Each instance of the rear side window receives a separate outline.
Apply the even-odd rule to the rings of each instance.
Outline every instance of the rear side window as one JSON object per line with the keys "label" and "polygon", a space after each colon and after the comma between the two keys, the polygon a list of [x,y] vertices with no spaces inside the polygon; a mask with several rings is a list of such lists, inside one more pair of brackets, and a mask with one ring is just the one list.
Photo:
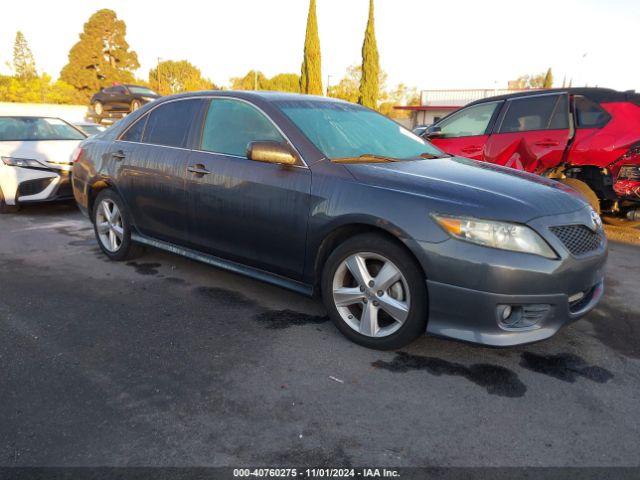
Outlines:
{"label": "rear side window", "polygon": [[576,96],[574,99],[574,103],[576,115],[577,128],[599,128],[605,125],[609,121],[610,117],[608,113],[597,103],[583,96]]}
{"label": "rear side window", "polygon": [[254,107],[242,101],[230,99],[212,99],[207,114],[202,134],[202,150],[212,152],[245,157],[249,143],[257,141],[271,141],[284,142],[285,140],[270,120]]}
{"label": "rear side window", "polygon": [[167,103],[156,108],[149,114],[143,138],[143,143],[183,148],[187,146],[188,136],[191,126],[197,114],[201,101],[197,99],[183,100]]}
{"label": "rear side window", "polygon": [[490,102],[469,107],[455,113],[448,117],[438,124],[444,137],[449,138],[483,135],[485,134],[492,117],[500,102]]}
{"label": "rear side window", "polygon": [[507,102],[507,110],[498,133],[509,133],[540,130],[569,129],[569,124],[568,119],[569,113],[567,99],[565,95],[547,95],[535,97],[518,99]]}
{"label": "rear side window", "polygon": [[145,116],[136,122],[122,135],[120,139],[124,141],[135,142],[141,142],[145,126],[148,116]]}

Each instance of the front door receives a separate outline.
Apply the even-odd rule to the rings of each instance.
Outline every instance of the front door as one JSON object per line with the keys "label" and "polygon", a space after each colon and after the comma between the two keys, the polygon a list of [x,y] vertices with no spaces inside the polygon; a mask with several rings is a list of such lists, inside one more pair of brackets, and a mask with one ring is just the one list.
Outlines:
{"label": "front door", "polygon": [[210,104],[204,120],[200,149],[192,152],[188,159],[187,190],[189,194],[189,223],[190,241],[194,248],[238,262],[274,272],[293,279],[300,279],[303,272],[311,183],[311,171],[304,166],[288,166],[250,161],[246,155],[248,144],[254,141],[287,142],[271,120],[249,103],[235,99],[213,98]]}
{"label": "front door", "polygon": [[541,173],[562,163],[571,134],[568,98],[566,94],[543,94],[539,95],[508,100],[498,122],[495,131],[487,142],[484,153],[484,160],[493,163],[530,172]]}
{"label": "front door", "polygon": [[432,143],[442,150],[452,155],[482,160],[485,145],[489,137],[488,132],[491,122],[502,102],[488,102],[468,107],[452,114],[436,125],[441,128],[439,137],[429,139]]}
{"label": "front door", "polygon": [[175,243],[186,243],[187,219],[187,196],[185,188],[187,162],[190,150],[187,148],[193,124],[202,104],[202,100],[190,99],[165,103],[152,111],[133,125],[120,139],[113,144],[116,158],[120,157],[119,183],[123,197],[132,215],[134,223],[140,233],[162,240]]}

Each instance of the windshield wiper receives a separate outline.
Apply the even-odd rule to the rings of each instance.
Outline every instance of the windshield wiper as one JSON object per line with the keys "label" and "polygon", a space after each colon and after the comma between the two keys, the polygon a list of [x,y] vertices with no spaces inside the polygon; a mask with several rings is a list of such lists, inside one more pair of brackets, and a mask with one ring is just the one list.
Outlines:
{"label": "windshield wiper", "polygon": [[357,157],[350,157],[336,158],[332,159],[333,162],[340,163],[383,163],[396,162],[400,160],[396,158],[382,155],[374,154],[370,154],[366,153],[368,154],[363,154]]}

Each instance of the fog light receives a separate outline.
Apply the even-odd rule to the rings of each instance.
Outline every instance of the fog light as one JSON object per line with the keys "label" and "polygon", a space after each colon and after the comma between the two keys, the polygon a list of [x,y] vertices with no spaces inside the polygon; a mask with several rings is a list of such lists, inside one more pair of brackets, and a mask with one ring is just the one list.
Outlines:
{"label": "fog light", "polygon": [[524,305],[498,305],[497,314],[498,325],[503,329],[511,331],[520,330],[526,330],[539,328],[551,310],[551,306],[547,304],[528,304]]}
{"label": "fog light", "polygon": [[580,300],[585,296],[584,292],[579,292],[569,297],[568,301],[570,302],[568,303],[574,303]]}

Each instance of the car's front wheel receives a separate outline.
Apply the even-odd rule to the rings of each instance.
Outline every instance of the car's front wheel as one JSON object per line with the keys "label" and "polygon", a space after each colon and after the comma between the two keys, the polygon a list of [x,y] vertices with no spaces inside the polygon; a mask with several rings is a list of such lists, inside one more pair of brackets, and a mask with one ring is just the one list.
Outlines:
{"label": "car's front wheel", "polygon": [[352,238],[339,245],[330,255],[323,270],[322,283],[323,300],[330,316],[340,331],[351,340],[366,347],[380,349],[396,349],[406,345],[425,333],[428,311],[427,293],[424,275],[414,259],[403,246],[383,236],[372,234],[364,234]]}
{"label": "car's front wheel", "polygon": [[93,109],[95,114],[99,116],[103,115],[104,109],[103,105],[100,101],[96,101],[93,105]]}
{"label": "car's front wheel", "polygon": [[131,225],[128,213],[124,204],[118,195],[113,191],[108,189],[101,191],[94,203],[93,214],[94,231],[100,247],[103,252],[112,260],[119,261],[130,259],[140,255],[144,249],[140,246],[135,244],[131,241]]}

